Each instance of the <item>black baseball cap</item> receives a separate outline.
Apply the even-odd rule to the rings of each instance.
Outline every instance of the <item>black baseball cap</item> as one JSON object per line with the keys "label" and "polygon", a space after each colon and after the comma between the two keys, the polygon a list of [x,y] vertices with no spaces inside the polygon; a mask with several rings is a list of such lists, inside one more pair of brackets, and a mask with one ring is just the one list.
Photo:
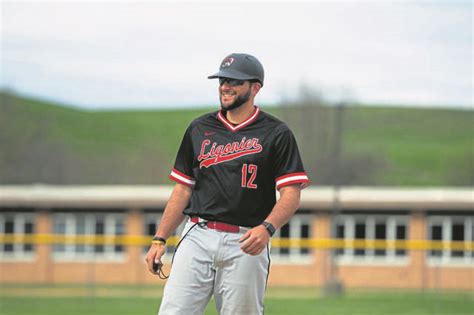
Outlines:
{"label": "black baseball cap", "polygon": [[264,70],[262,65],[259,60],[255,57],[251,55],[243,53],[233,53],[225,57],[222,61],[218,72],[208,77],[210,79],[218,78],[222,77],[235,79],[242,80],[258,80],[263,86],[264,78]]}

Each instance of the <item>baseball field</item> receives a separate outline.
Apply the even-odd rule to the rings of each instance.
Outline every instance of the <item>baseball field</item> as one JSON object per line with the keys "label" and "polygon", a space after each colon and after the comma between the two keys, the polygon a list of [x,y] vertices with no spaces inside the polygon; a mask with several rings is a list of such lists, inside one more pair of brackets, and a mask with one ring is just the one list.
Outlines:
{"label": "baseball field", "polygon": [[[311,287],[307,288],[302,287],[282,288],[270,287],[267,292],[265,314],[270,315],[316,314],[321,315],[433,315],[474,315],[474,294],[470,292],[458,292],[391,290],[350,290],[341,297],[323,297],[319,289]],[[24,315],[28,314],[43,315],[108,315],[137,314],[156,314],[162,292],[162,287],[150,286],[39,286],[33,285],[29,286],[3,285],[0,289],[0,315]],[[216,313],[212,300],[205,314],[210,315]]]}

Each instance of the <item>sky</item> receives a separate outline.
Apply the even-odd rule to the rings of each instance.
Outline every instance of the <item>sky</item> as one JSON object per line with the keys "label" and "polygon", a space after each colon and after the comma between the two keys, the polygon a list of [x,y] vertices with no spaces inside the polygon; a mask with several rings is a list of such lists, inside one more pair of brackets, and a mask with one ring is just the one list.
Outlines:
{"label": "sky", "polygon": [[223,58],[233,52],[244,52],[256,56],[265,67],[265,83],[256,100],[258,104],[275,104],[290,99],[297,99],[302,87],[317,91],[329,101],[345,101],[369,104],[395,104],[436,107],[471,107],[473,102],[473,6],[471,1],[418,1],[277,1],[221,1],[217,2],[179,1],[1,1],[1,49],[0,88],[87,109],[142,108],[169,108],[218,105],[217,80],[208,80],[207,76],[216,72]]}

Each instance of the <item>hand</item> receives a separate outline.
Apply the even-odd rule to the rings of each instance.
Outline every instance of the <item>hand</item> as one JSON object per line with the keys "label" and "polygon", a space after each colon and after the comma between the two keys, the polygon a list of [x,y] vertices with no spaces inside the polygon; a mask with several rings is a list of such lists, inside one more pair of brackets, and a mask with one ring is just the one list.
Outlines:
{"label": "hand", "polygon": [[242,243],[241,250],[246,253],[252,255],[259,255],[267,245],[270,239],[270,235],[264,226],[260,225],[253,228],[248,231],[240,238],[239,242]]}
{"label": "hand", "polygon": [[147,267],[150,273],[155,274],[153,275],[158,275],[158,273],[153,270],[153,263],[161,263],[161,259],[165,252],[166,246],[165,244],[151,244],[151,245],[146,255],[145,262],[146,260]]}

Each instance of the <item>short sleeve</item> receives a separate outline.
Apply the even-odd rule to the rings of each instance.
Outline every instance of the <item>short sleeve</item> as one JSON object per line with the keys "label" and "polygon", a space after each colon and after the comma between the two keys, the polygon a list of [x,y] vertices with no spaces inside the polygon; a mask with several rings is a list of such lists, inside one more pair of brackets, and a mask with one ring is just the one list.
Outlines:
{"label": "short sleeve", "polygon": [[309,184],[309,179],[304,169],[303,165],[295,137],[289,128],[285,126],[281,131],[277,132],[273,150],[274,154],[275,176],[275,182],[278,190],[284,186],[291,185],[300,184],[301,188],[306,188]]}
{"label": "short sleeve", "polygon": [[169,176],[170,179],[176,182],[192,187],[195,185],[195,181],[193,177],[193,163],[194,155],[191,134],[191,126],[187,128],[187,129],[184,135],[180,146],[178,151],[173,170]]}

